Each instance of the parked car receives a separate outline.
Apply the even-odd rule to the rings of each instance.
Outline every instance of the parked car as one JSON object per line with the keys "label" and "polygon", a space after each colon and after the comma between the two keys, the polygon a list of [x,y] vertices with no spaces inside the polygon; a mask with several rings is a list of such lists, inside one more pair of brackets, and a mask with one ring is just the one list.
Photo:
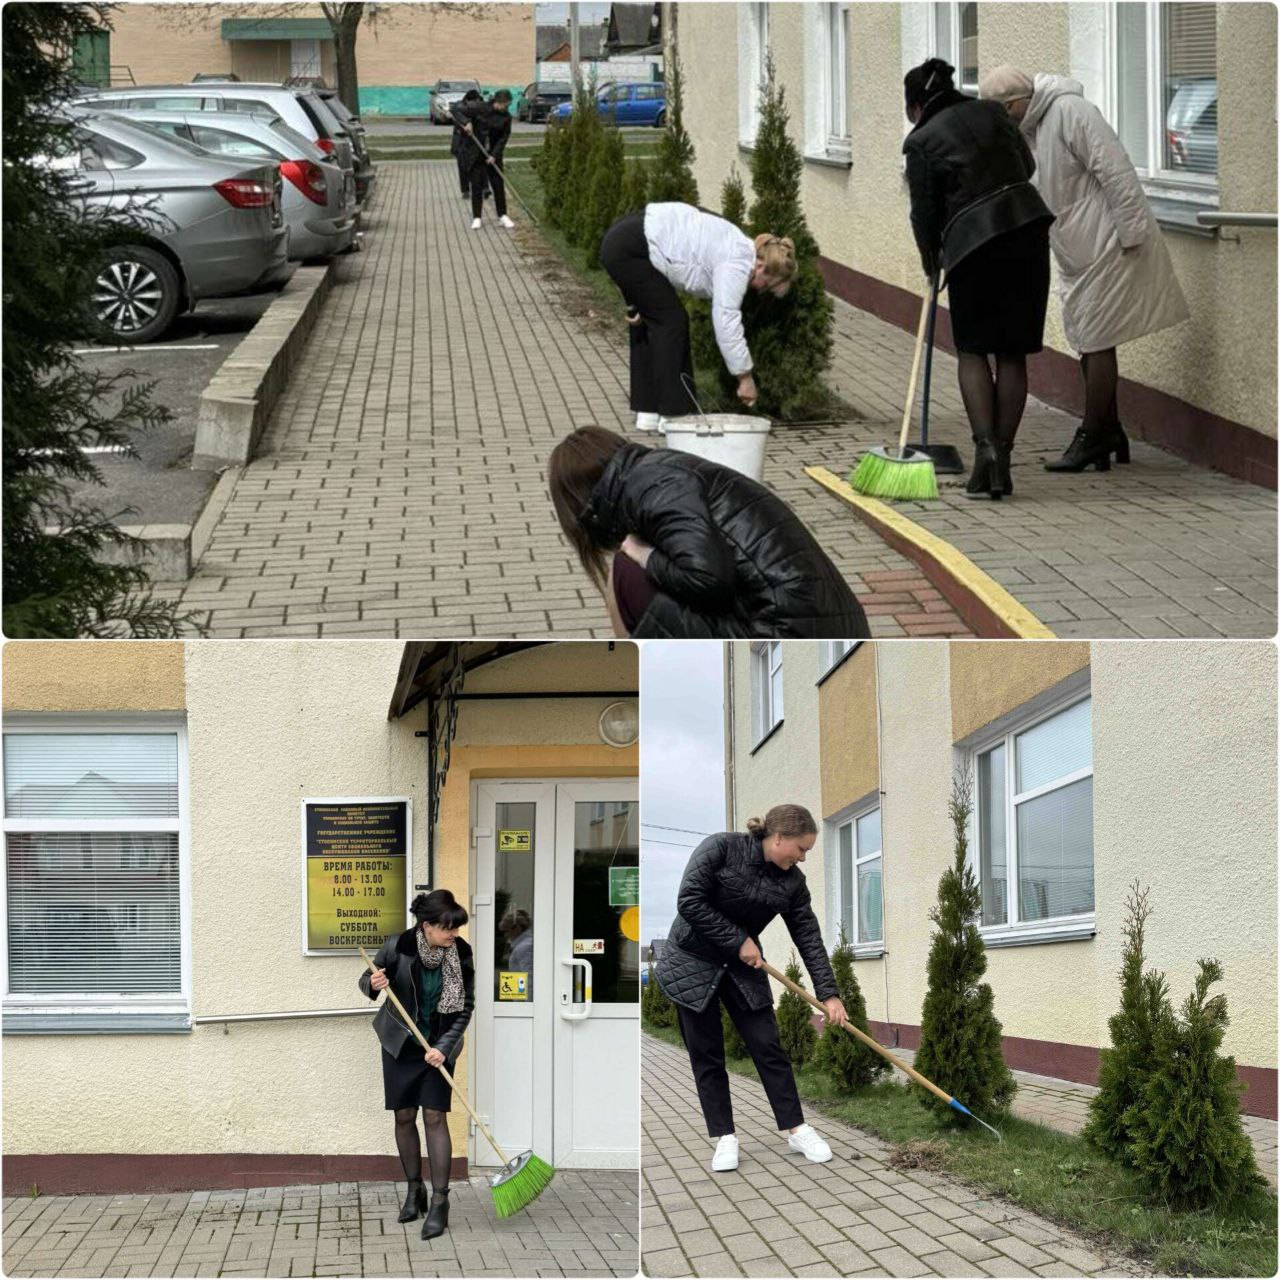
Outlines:
{"label": "parked car", "polygon": [[1218,171],[1218,80],[1212,77],[1194,77],[1181,80],[1175,88],[1166,115],[1165,125],[1170,167],[1192,174],[1215,176]]}
{"label": "parked car", "polygon": [[109,249],[96,276],[91,301],[96,317],[124,343],[146,343],[161,337],[179,312],[191,310],[200,300],[261,292],[275,287],[288,277],[288,231],[281,208],[281,177],[276,166],[211,156],[191,143],[109,113],[92,113],[71,109],[64,113],[73,124],[66,153],[46,158],[49,166],[63,172],[68,186],[87,210],[119,216],[137,236]]}
{"label": "parked car", "polygon": [[220,81],[229,82],[239,82],[240,78],[238,75],[232,72],[226,72],[224,73],[196,73],[192,78],[191,83],[214,82]]}
{"label": "parked car", "polygon": [[289,231],[290,260],[298,261],[330,257],[347,250],[356,242],[358,215],[354,180],[311,142],[276,117],[230,112],[149,112],[130,112],[127,119],[150,123],[163,132],[192,143],[211,154],[232,158],[264,160],[278,165],[282,178],[282,208]]}
{"label": "parked car", "polygon": [[450,109],[453,104],[462,100],[466,93],[471,90],[480,91],[479,81],[462,79],[439,79],[430,91],[429,116],[431,122],[437,124],[453,124]]}
{"label": "parked car", "polygon": [[[665,85],[659,81],[627,84],[607,84],[599,88],[596,95],[596,107],[601,116],[611,119],[619,125],[663,127],[666,121]],[[573,104],[571,100],[554,107],[548,118],[553,121],[566,119],[572,114]]]}
{"label": "parked car", "polygon": [[536,82],[526,86],[517,113],[517,119],[531,123],[545,122],[553,109],[563,103],[572,101],[572,86],[565,82],[551,82]]}
{"label": "parked car", "polygon": [[363,203],[376,180],[376,167],[370,158],[365,127],[340,98],[336,90],[318,86],[314,92],[339,125],[352,144],[357,194],[357,199]]}

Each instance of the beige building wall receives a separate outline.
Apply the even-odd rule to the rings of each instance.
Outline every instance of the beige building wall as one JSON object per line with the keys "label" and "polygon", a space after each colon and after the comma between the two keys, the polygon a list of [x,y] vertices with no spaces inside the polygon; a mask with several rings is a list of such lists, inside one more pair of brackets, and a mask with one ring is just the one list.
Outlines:
{"label": "beige building wall", "polygon": [[[900,148],[907,126],[902,107],[901,81],[907,63],[928,56],[918,37],[926,27],[928,4],[855,3],[847,6],[848,98],[853,161],[849,169],[805,162],[801,193],[807,218],[825,257],[918,296],[924,284],[911,230]],[[1193,315],[1189,322],[1123,347],[1121,374],[1275,438],[1276,434],[1276,236],[1274,230],[1232,231],[1217,239],[1166,230],[1164,235]],[[1247,2],[1218,5],[1220,200],[1222,209],[1270,212],[1276,208],[1276,12],[1273,5]],[[688,86],[686,122],[698,153],[694,167],[703,206],[719,209],[721,185],[735,163],[749,188],[749,155],[738,146],[739,60],[732,55],[738,44],[740,4],[696,4],[679,8],[678,43]],[[1102,22],[1103,5],[1093,0],[1075,0],[1070,4],[979,4],[979,70],[1012,60],[1031,72],[1044,71],[1092,78],[1072,50],[1082,48],[1082,33]],[[790,105],[792,138],[805,151],[806,94],[820,94],[821,78],[806,60],[806,25],[815,22],[816,4],[770,4],[769,43]],[[1056,271],[1045,344],[1068,355],[1056,293]]]}
{"label": "beige building wall", "polygon": [[184,648],[180,642],[132,642],[128,644],[98,645],[74,641],[9,641],[3,645],[3,705],[6,712],[153,712],[181,710],[185,707]]}
{"label": "beige building wall", "polygon": [[822,792],[821,816],[828,817],[856,802],[879,786],[879,748],[877,718],[877,645],[864,643],[851,653],[819,686],[820,753]]}
{"label": "beige building wall", "polygon": [[960,741],[1057,684],[1071,674],[1088,666],[1091,659],[1088,642],[1028,642],[1011,645],[1005,642],[978,641],[969,643],[949,645],[951,676],[950,686],[952,729],[955,741]]}

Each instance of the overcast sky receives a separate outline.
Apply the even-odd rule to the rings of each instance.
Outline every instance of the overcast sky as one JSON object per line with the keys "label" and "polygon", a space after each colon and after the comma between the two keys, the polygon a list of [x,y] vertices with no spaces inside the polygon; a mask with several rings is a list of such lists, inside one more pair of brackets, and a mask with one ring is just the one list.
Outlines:
{"label": "overcast sky", "polygon": [[704,835],[725,829],[725,794],[723,728],[723,648],[719,642],[648,641],[641,650],[642,943],[666,936],[673,919],[679,882],[689,855]]}

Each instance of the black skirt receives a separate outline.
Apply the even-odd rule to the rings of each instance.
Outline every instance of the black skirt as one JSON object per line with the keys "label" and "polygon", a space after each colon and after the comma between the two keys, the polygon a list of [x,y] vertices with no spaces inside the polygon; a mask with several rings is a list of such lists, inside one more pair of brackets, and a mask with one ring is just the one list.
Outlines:
{"label": "black skirt", "polygon": [[[425,1052],[417,1042],[411,1039],[396,1059],[383,1049],[381,1053],[384,1085],[385,1109],[400,1109],[420,1106],[432,1110],[447,1112],[451,1109],[452,1090],[440,1070],[425,1063]],[[452,1063],[446,1063],[446,1067],[452,1075]]]}
{"label": "black skirt", "polygon": [[954,343],[958,351],[974,354],[1027,355],[1041,352],[1050,281],[1049,223],[1040,221],[993,238],[962,260],[946,276]]}

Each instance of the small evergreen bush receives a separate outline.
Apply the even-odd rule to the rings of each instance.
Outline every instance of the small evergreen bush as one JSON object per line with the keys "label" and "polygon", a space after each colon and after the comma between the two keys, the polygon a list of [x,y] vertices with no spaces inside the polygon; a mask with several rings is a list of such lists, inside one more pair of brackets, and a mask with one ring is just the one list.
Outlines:
{"label": "small evergreen bush", "polygon": [[615,220],[628,214],[642,211],[648,202],[648,191],[650,171],[646,162],[641,159],[627,161],[617,206],[615,210]]}
{"label": "small evergreen bush", "polygon": [[644,987],[641,1010],[643,1019],[647,1025],[655,1027],[672,1027],[677,1025],[678,1019],[675,1006],[662,990],[656,978],[654,962],[649,961],[647,979]]}
{"label": "small evergreen bush", "polygon": [[[1017,1086],[1001,1055],[1001,1025],[995,1016],[992,988],[980,980],[986,969],[985,947],[975,924],[981,908],[981,892],[967,859],[969,818],[972,804],[972,786],[968,769],[954,783],[948,810],[954,834],[954,861],[940,879],[937,904],[929,914],[937,929],[931,943],[927,964],[928,984],[922,1012],[921,1035],[914,1066],[923,1075],[980,1116],[1006,1111]],[[950,1118],[959,1115],[931,1093],[913,1084],[923,1105]]]}
{"label": "small evergreen bush", "polygon": [[623,185],[625,168],[622,137],[617,128],[611,126],[602,130],[593,153],[587,198],[581,215],[583,247],[587,250],[588,266],[593,267],[599,266],[598,255],[601,241],[614,220],[619,193]]}
{"label": "small evergreen bush", "polygon": [[558,228],[563,226],[564,197],[572,155],[572,119],[566,122],[548,122],[540,153],[534,158],[533,166],[544,191],[544,218],[551,225]]}
{"label": "small evergreen bush", "polygon": [[[818,1045],[815,1063],[822,1069],[844,1090],[853,1091],[871,1084],[892,1070],[889,1063],[842,1028],[828,1024],[824,1029]],[[838,994],[848,1015],[850,1023],[866,1034],[870,1034],[864,997],[854,970],[854,951],[842,928],[838,944],[831,956]]]}
{"label": "small evergreen bush", "polygon": [[653,202],[681,202],[697,206],[698,202],[698,187],[692,172],[695,149],[683,122],[683,81],[680,59],[673,53],[668,62],[666,81],[666,118],[659,143],[650,186],[649,200]]}
{"label": "small evergreen bush", "polygon": [[729,1014],[728,1009],[721,1005],[721,1018],[726,1057],[730,1059],[748,1059],[750,1055],[744,1039]]}
{"label": "small evergreen bush", "polygon": [[721,216],[735,225],[742,228],[746,220],[747,208],[745,192],[740,174],[735,163],[730,168],[729,174],[722,186],[721,193]]}
{"label": "small evergreen bush", "polygon": [[[817,1043],[817,1033],[811,1021],[811,1007],[800,997],[787,989],[779,1000],[776,1013],[781,1047],[793,1064],[798,1067],[805,1065],[812,1059]],[[803,977],[794,951],[784,972],[788,978],[803,986]]]}
{"label": "small evergreen bush", "polygon": [[579,247],[585,242],[586,214],[590,177],[597,145],[605,129],[596,107],[594,89],[584,83],[575,95],[573,109],[567,129],[569,155],[566,165],[564,185],[560,192],[560,226],[570,243]]}

